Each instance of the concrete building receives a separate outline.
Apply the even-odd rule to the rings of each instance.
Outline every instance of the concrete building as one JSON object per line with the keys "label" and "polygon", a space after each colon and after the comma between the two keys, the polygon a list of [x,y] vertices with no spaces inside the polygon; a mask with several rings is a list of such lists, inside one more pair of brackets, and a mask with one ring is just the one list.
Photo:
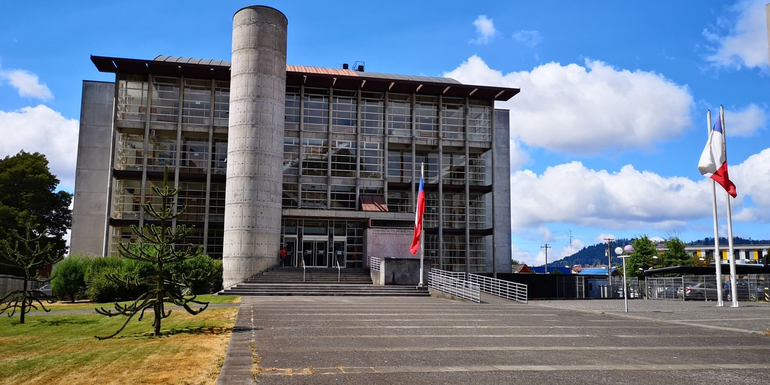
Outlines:
{"label": "concrete building", "polygon": [[340,69],[286,65],[287,19],[280,11],[267,7],[247,7],[236,12],[233,21],[232,62],[163,56],[151,60],[96,56],[90,58],[99,71],[116,74],[114,83],[84,81],[71,247],[74,254],[114,255],[118,244],[133,239],[129,225],[141,225],[148,221],[139,204],[155,200],[151,188],[161,183],[163,169],[168,166],[174,185],[183,188],[178,204],[188,209],[176,222],[195,226],[195,234],[186,241],[204,246],[206,254],[224,261],[226,287],[276,264],[280,246],[287,246],[289,265],[312,267],[366,267],[368,255],[386,252],[410,256],[408,249],[381,247],[411,240],[420,163],[425,163],[425,255],[434,266],[449,270],[478,272],[511,271],[509,165],[509,111],[494,109],[494,102],[508,100],[518,93],[518,89],[464,84],[449,78],[368,73],[362,64]]}

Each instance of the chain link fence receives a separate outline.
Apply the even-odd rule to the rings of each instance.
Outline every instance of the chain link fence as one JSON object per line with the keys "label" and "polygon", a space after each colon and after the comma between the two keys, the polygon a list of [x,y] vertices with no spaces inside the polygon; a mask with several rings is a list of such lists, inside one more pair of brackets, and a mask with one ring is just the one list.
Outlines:
{"label": "chain link fence", "polygon": [[[718,290],[722,291],[724,300],[731,300],[731,288],[728,275],[723,276],[721,289],[716,286],[716,276],[712,275],[687,275],[680,277],[648,277],[645,281],[645,293],[647,299],[660,300],[691,300],[714,301],[718,299]],[[750,274],[736,276],[737,301],[764,302],[770,302],[770,275]]]}

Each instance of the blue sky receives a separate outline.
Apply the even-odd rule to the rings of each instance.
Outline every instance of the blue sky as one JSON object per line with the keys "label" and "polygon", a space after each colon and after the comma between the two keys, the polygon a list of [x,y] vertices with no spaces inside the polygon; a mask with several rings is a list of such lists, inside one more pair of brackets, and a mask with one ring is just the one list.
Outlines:
{"label": "blue sky", "polygon": [[[697,162],[706,140],[706,111],[725,105],[729,168],[739,194],[732,204],[734,233],[743,237],[770,239],[770,134],[768,130],[770,74],[764,1],[538,2],[510,1],[505,2],[393,1],[384,3],[300,1],[264,3],[282,11],[289,19],[288,64],[339,68],[343,62],[366,61],[366,71],[453,77],[463,82],[521,87],[521,94],[497,107],[511,109],[513,257],[535,265],[544,261],[540,246],[550,243],[549,261],[568,254],[570,230],[574,251],[607,236],[632,237],[644,234],[661,238],[676,234],[686,241],[712,236],[710,183],[697,171]],[[81,1],[76,3],[54,2],[11,2],[0,15],[0,136],[0,157],[22,150],[45,152],[64,189],[73,190],[82,79],[112,81],[112,75],[98,73],[89,60],[89,54],[150,59],[159,54],[229,60],[232,13],[249,2],[233,1],[209,2],[145,1],[123,2]],[[726,235],[724,213],[720,218],[721,233]],[[720,210],[724,210],[724,193],[719,190]]]}

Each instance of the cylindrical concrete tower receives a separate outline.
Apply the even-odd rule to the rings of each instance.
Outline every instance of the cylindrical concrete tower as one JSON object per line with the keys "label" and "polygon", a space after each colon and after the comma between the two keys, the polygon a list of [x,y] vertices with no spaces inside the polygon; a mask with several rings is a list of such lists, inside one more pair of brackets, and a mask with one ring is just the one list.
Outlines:
{"label": "cylindrical concrete tower", "polygon": [[252,6],[238,10],[233,17],[233,27],[226,190],[224,230],[223,266],[224,287],[230,287],[277,263],[279,250],[282,196],[282,167],[286,78],[287,18],[279,10],[262,6]]}

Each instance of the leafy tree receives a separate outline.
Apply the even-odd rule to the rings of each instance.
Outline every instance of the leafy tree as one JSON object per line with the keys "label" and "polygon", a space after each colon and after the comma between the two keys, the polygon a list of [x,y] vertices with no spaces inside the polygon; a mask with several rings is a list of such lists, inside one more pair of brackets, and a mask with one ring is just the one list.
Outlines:
{"label": "leafy tree", "polygon": [[54,244],[45,242],[45,232],[37,234],[34,228],[39,227],[28,222],[25,226],[26,230],[24,238],[14,229],[9,230],[15,239],[13,245],[7,240],[0,240],[0,255],[3,259],[2,263],[19,269],[24,273],[23,288],[12,292],[0,299],[0,315],[10,309],[9,317],[13,316],[18,308],[20,312],[20,323],[25,323],[25,315],[33,309],[37,309],[36,302],[46,312],[51,311],[43,305],[39,298],[44,298],[50,303],[56,302],[39,290],[27,290],[29,282],[33,280],[41,281],[45,280],[39,275],[40,270],[46,268],[62,259],[62,257],[53,251]]}
{"label": "leafy tree", "polygon": [[83,295],[87,287],[85,278],[86,272],[92,259],[89,256],[79,255],[71,255],[65,258],[55,266],[52,274],[51,287],[56,296],[60,298],[69,298],[71,302],[75,302],[76,298]]}
{"label": "leafy tree", "polygon": [[[113,311],[104,308],[96,309],[98,313],[111,317],[120,315],[128,317],[122,327],[112,335],[96,338],[104,339],[113,337],[121,332],[132,318],[138,314],[141,322],[145,311],[149,309],[154,312],[154,336],[160,336],[161,320],[170,316],[172,310],[165,311],[164,304],[169,303],[183,307],[189,314],[196,315],[207,309],[208,303],[196,301],[196,296],[185,298],[180,294],[184,284],[179,278],[167,273],[169,265],[196,257],[202,253],[202,247],[195,248],[190,244],[183,246],[178,246],[186,236],[192,235],[194,230],[183,225],[169,226],[172,220],[185,212],[186,206],[174,213],[174,204],[181,188],[171,188],[168,184],[168,167],[166,167],[162,189],[155,186],[151,189],[162,199],[159,208],[149,202],[141,206],[148,216],[159,220],[160,226],[151,223],[140,227],[131,225],[132,232],[138,236],[136,247],[125,243],[118,245],[118,250],[123,257],[131,260],[147,262],[154,267],[154,273],[146,277],[132,277],[126,274],[108,274],[107,278],[111,281],[123,286],[140,286],[147,285],[151,288],[141,295],[132,303],[124,306],[116,303]],[[203,305],[197,310],[191,309],[190,304]]]}
{"label": "leafy tree", "polygon": [[652,257],[658,254],[654,243],[649,239],[647,235],[643,235],[642,237],[634,239],[632,246],[634,247],[634,251],[626,260],[626,273],[627,277],[632,277],[643,278],[644,274],[643,270],[645,270],[654,263]]}
{"label": "leafy tree", "polygon": [[[66,252],[66,243],[64,236],[71,223],[71,213],[69,206],[73,196],[65,191],[54,191],[60,181],[49,171],[47,158],[39,153],[29,153],[22,151],[14,156],[7,156],[0,160],[0,239],[14,243],[13,229],[20,234],[26,232],[25,223],[36,223],[35,232],[40,235],[44,232],[48,235],[39,240],[41,248],[51,245],[50,251],[62,258]],[[24,272],[17,269],[7,267],[0,269],[0,273],[5,273],[24,276]]]}
{"label": "leafy tree", "polygon": [[690,265],[691,256],[686,252],[684,243],[677,237],[670,237],[665,242],[667,249],[663,254],[661,263],[663,267],[678,266],[685,266]]}

